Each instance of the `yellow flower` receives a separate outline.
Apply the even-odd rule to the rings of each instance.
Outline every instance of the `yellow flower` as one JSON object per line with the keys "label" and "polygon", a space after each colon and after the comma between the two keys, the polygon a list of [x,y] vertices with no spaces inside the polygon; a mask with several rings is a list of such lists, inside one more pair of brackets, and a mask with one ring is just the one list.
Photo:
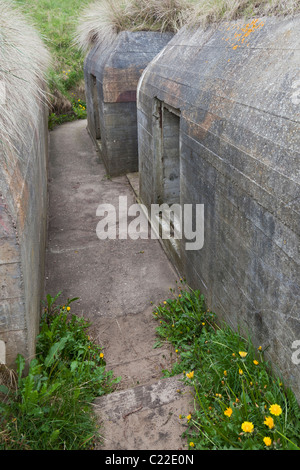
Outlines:
{"label": "yellow flower", "polygon": [[270,428],[268,429],[272,429],[274,426],[274,422],[273,418],[269,416],[270,417],[266,417],[264,423],[266,425]]}
{"label": "yellow flower", "polygon": [[190,371],[192,372],[186,373],[186,377],[190,379],[192,379],[194,376],[194,371]]}
{"label": "yellow flower", "polygon": [[225,377],[227,376],[227,372],[226,369],[223,373]]}
{"label": "yellow flower", "polygon": [[187,421],[190,421],[191,417],[192,418],[191,414],[190,414],[186,416]]}
{"label": "yellow flower", "polygon": [[243,370],[241,369],[239,369],[239,374],[242,375],[243,375]]}
{"label": "yellow flower", "polygon": [[224,415],[230,417],[232,414],[233,410],[229,407],[224,411]]}
{"label": "yellow flower", "polygon": [[270,446],[272,443],[272,439],[271,441],[270,437],[264,437],[263,442],[264,442],[266,446]]}
{"label": "yellow flower", "polygon": [[260,352],[262,350],[262,346],[259,346],[258,349]]}
{"label": "yellow flower", "polygon": [[247,356],[247,352],[243,351],[239,351],[239,355],[243,358],[245,358]]}
{"label": "yellow flower", "polygon": [[256,360],[253,361],[254,365],[258,365],[260,363]]}
{"label": "yellow flower", "polygon": [[100,353],[99,357],[102,358],[104,357],[104,354],[102,353]]}
{"label": "yellow flower", "polygon": [[205,324],[205,322],[202,322],[203,327]]}
{"label": "yellow flower", "polygon": [[178,349],[176,349],[175,352],[178,353]]}
{"label": "yellow flower", "polygon": [[167,302],[166,301],[163,302],[166,306]]}
{"label": "yellow flower", "polygon": [[278,416],[282,413],[282,409],[279,404],[274,404],[272,405],[271,405],[269,409],[270,413],[276,416]]}
{"label": "yellow flower", "polygon": [[63,306],[62,308],[64,311],[65,307],[65,306]]}
{"label": "yellow flower", "polygon": [[182,296],[180,293],[178,297],[181,298]]}
{"label": "yellow flower", "polygon": [[69,310],[71,309],[68,305],[67,310],[67,311],[71,311]]}
{"label": "yellow flower", "polygon": [[242,423],[241,427],[244,432],[249,433],[253,432],[254,427],[252,422],[250,422],[246,421]]}
{"label": "yellow flower", "polygon": [[191,447],[195,447],[195,444],[192,442],[190,442],[189,445]]}

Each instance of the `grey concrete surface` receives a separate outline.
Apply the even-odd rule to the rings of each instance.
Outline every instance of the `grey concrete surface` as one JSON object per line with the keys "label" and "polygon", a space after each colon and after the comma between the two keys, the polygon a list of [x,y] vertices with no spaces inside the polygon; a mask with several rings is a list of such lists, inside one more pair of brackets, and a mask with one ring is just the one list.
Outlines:
{"label": "grey concrete surface", "polygon": [[[300,58],[299,37],[300,16],[280,18],[272,17],[228,22],[203,29],[182,29],[146,68],[139,82],[137,97],[140,187],[140,200],[149,208],[151,204],[169,202],[170,196],[164,187],[170,170],[168,165],[176,156],[176,165],[171,165],[173,183],[179,173],[177,196],[182,208],[186,204],[204,204],[204,247],[190,252],[185,249],[185,239],[180,240],[179,248],[175,245],[174,260],[190,285],[203,291],[209,308],[234,328],[250,334],[254,343],[267,349],[267,357],[275,367],[279,367],[285,381],[300,399],[300,382],[299,365],[293,361],[294,343],[300,338],[299,213],[300,180],[299,175],[299,129],[299,62]],[[174,114],[172,123],[168,116],[168,109]],[[181,172],[174,171],[179,166]]]}
{"label": "grey concrete surface", "polygon": [[2,359],[8,367],[16,367],[15,361],[18,354],[22,354],[28,363],[35,355],[36,337],[38,333],[42,298],[43,294],[46,233],[47,201],[48,130],[48,109],[43,102],[37,100],[34,104],[34,110],[23,127],[24,142],[21,146],[19,137],[15,136],[14,143],[15,147],[8,155],[4,156],[2,146],[0,150],[0,302],[0,340],[5,347]]}
{"label": "grey concrete surface", "polygon": [[[153,306],[170,296],[170,287],[175,287],[178,276],[165,254],[158,240],[145,239],[131,240],[98,240],[96,229],[99,219],[96,215],[97,206],[103,203],[118,204],[119,195],[128,196],[128,205],[135,202],[135,195],[126,176],[111,179],[106,176],[105,168],[94,147],[86,128],[86,120],[62,125],[53,131],[50,138],[49,187],[49,217],[45,293],[53,296],[62,291],[61,300],[73,297],[80,297],[72,306],[71,311],[91,321],[90,336],[103,347],[108,370],[114,370],[114,375],[123,377],[116,390],[106,404],[105,413],[100,412],[99,416],[105,440],[102,448],[140,449],[152,447],[176,449],[182,446],[181,435],[184,429],[178,417],[178,410],[187,415],[191,397],[187,394],[176,393],[179,384],[168,385],[164,396],[170,396],[159,408],[159,414],[167,419],[157,420],[156,412],[145,416],[145,408],[128,419],[134,419],[134,426],[141,439],[124,439],[125,432],[128,438],[127,420],[121,419],[117,426],[119,431],[118,439],[114,441],[115,427],[110,425],[108,416],[113,412],[115,395],[140,386],[154,386],[162,377],[161,370],[171,365],[176,356],[168,345],[154,350],[156,322],[152,316]],[[152,421],[153,433],[147,437],[146,431]],[[113,407],[109,412],[110,399]],[[161,429],[159,424],[167,423]],[[166,422],[169,415],[174,417]]]}

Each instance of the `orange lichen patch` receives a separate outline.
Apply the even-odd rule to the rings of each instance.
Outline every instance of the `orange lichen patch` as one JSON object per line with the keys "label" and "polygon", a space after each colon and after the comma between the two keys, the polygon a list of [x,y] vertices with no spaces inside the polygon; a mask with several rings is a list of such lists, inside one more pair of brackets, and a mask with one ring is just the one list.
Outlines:
{"label": "orange lichen patch", "polygon": [[[231,45],[232,49],[235,50],[239,47],[241,47],[240,44],[248,43],[248,39],[252,33],[258,30],[264,26],[264,22],[260,21],[258,19],[254,19],[242,25],[235,24],[228,27],[225,31],[230,31],[234,33],[231,39],[233,41]],[[227,41],[229,40],[228,36],[225,40],[225,36],[221,39]]]}

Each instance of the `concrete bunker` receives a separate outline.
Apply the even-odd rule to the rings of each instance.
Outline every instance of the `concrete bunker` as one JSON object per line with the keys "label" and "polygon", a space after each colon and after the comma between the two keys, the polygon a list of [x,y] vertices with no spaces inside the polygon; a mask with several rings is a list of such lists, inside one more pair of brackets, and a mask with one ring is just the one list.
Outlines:
{"label": "concrete bunker", "polygon": [[151,60],[156,56],[173,36],[173,33],[162,33],[150,31],[136,32],[123,31],[118,34],[111,44],[103,43],[96,44],[87,55],[84,67],[87,108],[88,130],[100,153],[109,175],[114,176],[137,171],[138,166],[137,124],[136,111],[136,94],[138,81],[143,71]]}
{"label": "concrete bunker", "polygon": [[[296,34],[300,25],[300,16],[293,18],[265,18],[224,23],[204,30],[183,28],[166,46],[160,55],[148,65],[139,82],[137,100],[139,160],[139,199],[150,210],[151,204],[167,202],[167,162],[178,175],[178,141],[180,177],[172,179],[180,182],[173,191],[182,207],[186,204],[204,204],[204,245],[201,250],[189,251],[184,249],[184,237],[179,241],[180,246],[164,241],[170,256],[190,285],[202,289],[210,308],[235,328],[239,327],[251,333],[254,343],[268,347],[268,357],[280,370],[299,398],[300,374],[292,360],[292,344],[300,335],[299,303],[300,297],[299,274],[299,204],[300,190],[299,167],[299,101],[295,93],[299,88],[299,38]],[[176,145],[172,132],[168,141],[165,132],[172,119],[179,135]]]}

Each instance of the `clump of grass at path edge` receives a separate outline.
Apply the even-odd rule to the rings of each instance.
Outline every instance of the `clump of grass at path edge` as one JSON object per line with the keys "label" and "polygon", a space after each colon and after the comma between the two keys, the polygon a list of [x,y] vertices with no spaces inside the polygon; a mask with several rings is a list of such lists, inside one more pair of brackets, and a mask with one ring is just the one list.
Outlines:
{"label": "clump of grass at path edge", "polygon": [[182,374],[183,384],[192,388],[194,397],[194,409],[184,410],[180,417],[186,429],[183,435],[187,437],[187,448],[192,449],[222,450],[226,449],[249,450],[300,450],[300,408],[292,391],[283,384],[279,376],[274,374],[264,356],[264,352],[261,347],[255,348],[250,338],[244,338],[239,332],[235,332],[226,324],[219,325],[215,314],[207,309],[204,298],[199,291],[189,290],[181,279],[177,291],[172,290],[172,298],[166,300],[155,308],[153,314],[159,324],[157,328],[158,342],[156,347],[164,341],[171,342],[175,349],[177,359],[171,370],[163,371],[166,376]]}
{"label": "clump of grass at path edge", "polygon": [[17,363],[17,372],[10,371],[14,379],[8,374],[8,386],[0,385],[0,450],[78,450],[94,448],[96,443],[102,441],[91,403],[95,397],[111,392],[121,378],[113,378],[113,371],[107,371],[103,349],[88,336],[89,323],[82,318],[72,314],[70,303],[77,299],[68,300],[64,305],[55,305],[56,298],[47,295],[47,304],[41,322],[40,334],[37,339],[36,358],[31,361],[28,373],[24,374],[25,358],[18,354]]}
{"label": "clump of grass at path edge", "polygon": [[75,119],[86,118],[86,110],[83,67],[84,55],[74,44],[74,36],[80,10],[87,1],[83,0],[15,0],[20,9],[32,18],[36,27],[45,38],[45,43],[50,51],[52,56],[52,65],[48,72],[47,80],[51,96],[51,105],[49,123],[50,130],[57,124]]}

